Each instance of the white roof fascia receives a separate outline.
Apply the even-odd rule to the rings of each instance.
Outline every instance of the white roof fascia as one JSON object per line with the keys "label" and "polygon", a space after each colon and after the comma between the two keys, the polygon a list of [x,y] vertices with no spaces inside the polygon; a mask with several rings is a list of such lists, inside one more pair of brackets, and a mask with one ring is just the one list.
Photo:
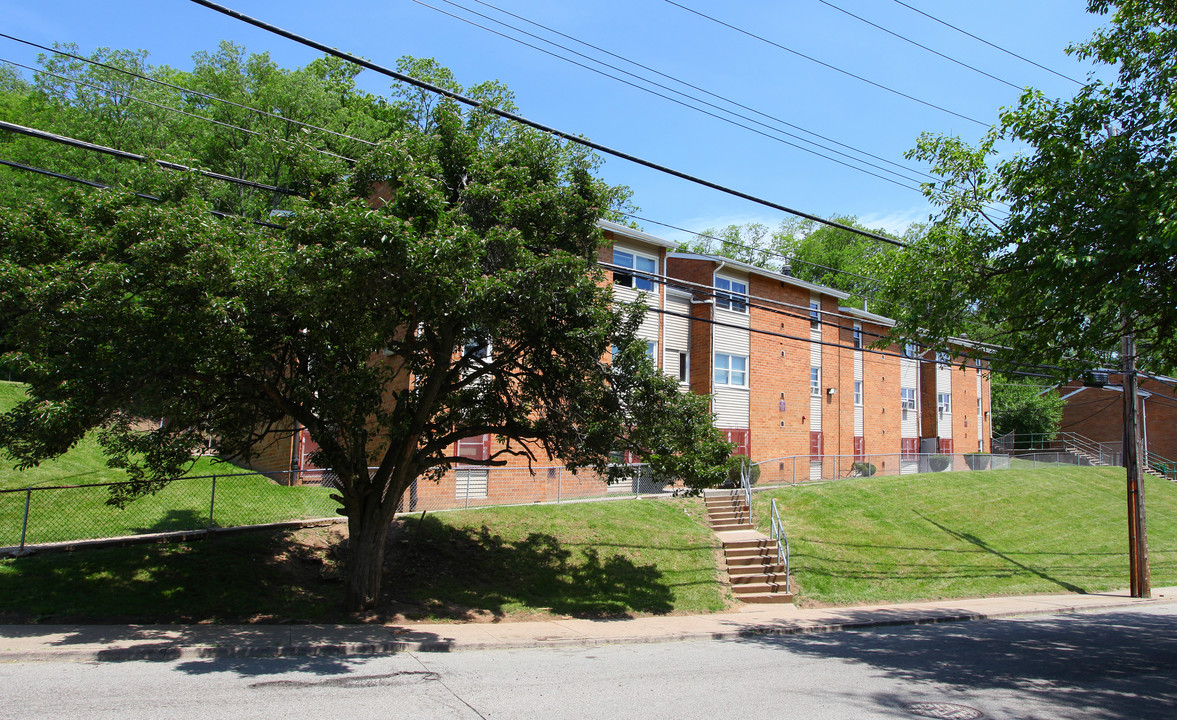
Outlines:
{"label": "white roof fascia", "polygon": [[785,283],[839,299],[846,299],[852,296],[848,293],[832,288],[807,282],[793,276],[783,274],[743,262],[720,256],[691,253],[676,253],[668,255],[673,258],[703,260],[723,263],[728,267],[769,278],[778,280]]}
{"label": "white roof fascia", "polygon": [[602,229],[627,238],[636,240],[657,246],[672,249],[678,249],[678,243],[668,240],[613,222],[605,220],[598,220],[597,225]]}
{"label": "white roof fascia", "polygon": [[896,326],[896,321],[890,318],[866,311],[855,308],[840,306],[839,311],[842,315],[847,315],[876,324],[888,326]]}

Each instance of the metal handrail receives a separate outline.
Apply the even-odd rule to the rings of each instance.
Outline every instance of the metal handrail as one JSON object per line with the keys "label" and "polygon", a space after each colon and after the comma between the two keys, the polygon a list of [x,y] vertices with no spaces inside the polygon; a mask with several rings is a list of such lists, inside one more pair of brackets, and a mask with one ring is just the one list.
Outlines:
{"label": "metal handrail", "polygon": [[778,564],[785,567],[785,592],[790,593],[790,579],[791,573],[789,544],[780,517],[776,499],[772,497],[771,502],[771,538],[777,542]]}
{"label": "metal handrail", "polygon": [[751,524],[751,509],[752,505],[751,488],[751,464],[746,461],[742,463],[741,476],[741,487],[743,491],[745,502],[745,506],[748,514],[747,521]]}

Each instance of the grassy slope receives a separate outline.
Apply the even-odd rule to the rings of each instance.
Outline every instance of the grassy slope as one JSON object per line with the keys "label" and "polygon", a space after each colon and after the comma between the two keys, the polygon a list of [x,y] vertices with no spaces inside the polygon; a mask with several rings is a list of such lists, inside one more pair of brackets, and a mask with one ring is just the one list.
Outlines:
{"label": "grassy slope", "polygon": [[[756,496],[756,514],[767,532],[769,498],[776,497],[792,548],[793,567],[805,604],[846,604],[978,596],[1066,592],[1095,592],[1127,587],[1127,525],[1124,470],[1111,468],[1086,469],[1056,468],[875,478],[773,490]],[[1147,513],[1153,585],[1177,585],[1177,484],[1146,478]]]}
{"label": "grassy slope", "polygon": [[701,505],[696,499],[663,502],[627,501],[445,513],[401,520],[390,545],[384,600],[373,614],[356,619],[340,612],[339,526],[290,532],[258,532],[188,543],[126,547],[0,560],[0,621],[77,622],[271,622],[293,619],[327,622],[362,620],[483,620],[552,617],[621,617],[649,614],[717,612],[726,605],[715,567],[713,535],[700,523]]}
{"label": "grassy slope", "polygon": [[[108,496],[106,488],[89,488],[35,491],[31,496],[26,540],[29,544],[172,530],[203,528],[207,525],[212,497],[212,480],[201,477],[218,473],[213,523],[221,527],[305,518],[335,516],[336,503],[329,499],[330,490],[316,487],[281,487],[265,478],[211,458],[198,458],[187,474],[191,479],[178,480],[154,495],[139,498],[122,510],[104,504]],[[102,451],[91,433],[65,455],[24,471],[13,470],[11,458],[0,458],[0,489],[120,482],[127,479],[124,471],[107,467]],[[0,493],[0,546],[20,544],[26,498],[24,493]],[[0,382],[0,411],[6,410],[23,398],[23,387],[20,383]]]}

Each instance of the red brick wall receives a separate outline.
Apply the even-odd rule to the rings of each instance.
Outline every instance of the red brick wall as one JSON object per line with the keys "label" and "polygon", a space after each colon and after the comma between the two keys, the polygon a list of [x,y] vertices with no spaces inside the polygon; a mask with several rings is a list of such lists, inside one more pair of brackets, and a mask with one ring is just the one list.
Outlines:
{"label": "red brick wall", "polygon": [[[750,376],[749,423],[753,440],[753,459],[758,462],[767,459],[807,454],[809,450],[809,374],[810,362],[808,341],[784,338],[755,331],[765,331],[798,338],[808,338],[810,328],[807,311],[771,305],[777,312],[754,306],[750,308]],[[763,276],[751,275],[749,294],[807,308],[809,300],[808,291]],[[782,400],[786,410],[780,411]]]}
{"label": "red brick wall", "polygon": [[[1087,388],[1068,399],[1063,411],[1062,431],[1076,433],[1096,442],[1122,443],[1123,433],[1123,396],[1121,392],[1095,388]],[[1142,403],[1144,431],[1147,435],[1147,450],[1171,460],[1177,460],[1177,402],[1168,399],[1177,395],[1173,387],[1145,377],[1140,383],[1140,389],[1167,397],[1144,398]],[[1108,377],[1108,384],[1118,386],[1122,383],[1122,375],[1114,374]],[[1079,383],[1071,383],[1059,389],[1064,395],[1079,387]]]}

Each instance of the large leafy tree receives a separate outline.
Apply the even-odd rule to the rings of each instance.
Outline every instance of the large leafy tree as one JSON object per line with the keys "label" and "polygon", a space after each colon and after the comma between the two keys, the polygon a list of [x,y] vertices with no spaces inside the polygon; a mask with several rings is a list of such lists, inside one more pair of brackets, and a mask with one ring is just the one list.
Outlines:
{"label": "large leafy tree", "polygon": [[[308,429],[320,449],[312,460],[336,471],[338,499],[349,524],[347,603],[354,609],[371,605],[379,595],[388,527],[402,495],[414,480],[436,477],[455,461],[456,440],[491,432],[506,444],[487,464],[502,464],[505,454],[546,455],[609,474],[609,451],[632,450],[652,463],[656,471],[700,486],[718,481],[730,446],[714,431],[703,398],[684,393],[651,366],[634,334],[642,308],[616,307],[596,261],[600,235],[595,222],[626,193],[593,177],[593,157],[542,134],[444,103],[430,109],[428,123],[397,131],[353,167],[311,154],[289,159],[292,183],[304,191],[286,230],[274,231],[215,217],[189,177],[167,184],[167,204],[146,204],[121,191],[87,191],[61,212],[42,204],[23,211],[0,210],[0,327],[29,383],[29,400],[0,418],[0,444],[26,466],[60,453],[96,427],[109,451],[138,481],[132,494],[151,492],[181,470],[204,433],[214,434],[230,454],[249,455],[266,432],[292,418]],[[163,427],[143,433],[132,420],[137,417],[166,417]]]}
{"label": "large leafy tree", "polygon": [[[1089,0],[1089,11],[1112,14],[1109,26],[1069,52],[1115,68],[1113,81],[1090,80],[1072,99],[1052,99],[1028,90],[1017,105],[1002,112],[1000,123],[975,148],[954,137],[924,135],[911,155],[930,162],[941,179],[925,188],[941,211],[926,235],[907,252],[892,254],[888,279],[892,292],[906,295],[907,306],[899,311],[902,332],[937,345],[951,335],[970,332],[1003,347],[998,358],[1061,368],[1064,375],[1108,362],[1126,331],[1138,335],[1141,357],[1157,371],[1177,364],[1177,233],[1173,221],[1177,200],[1177,105],[1174,84],[1177,79],[1177,6],[1158,0]],[[1016,152],[999,151],[1012,142]]]}

